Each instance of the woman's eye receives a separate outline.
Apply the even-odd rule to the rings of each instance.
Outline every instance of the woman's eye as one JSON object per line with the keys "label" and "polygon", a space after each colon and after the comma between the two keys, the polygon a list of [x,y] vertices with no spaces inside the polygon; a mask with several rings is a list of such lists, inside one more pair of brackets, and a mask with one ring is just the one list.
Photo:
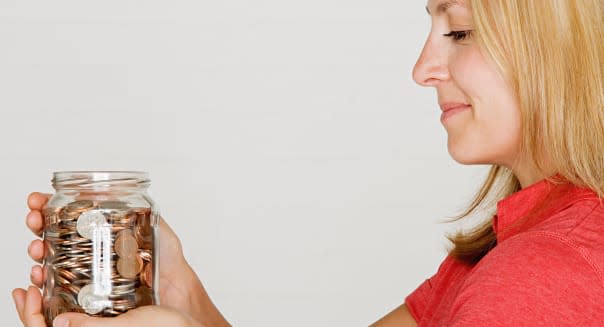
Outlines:
{"label": "woman's eye", "polygon": [[471,30],[468,30],[464,31],[450,31],[449,33],[445,34],[442,35],[446,37],[451,37],[456,41],[460,41],[465,39],[470,36],[471,32]]}

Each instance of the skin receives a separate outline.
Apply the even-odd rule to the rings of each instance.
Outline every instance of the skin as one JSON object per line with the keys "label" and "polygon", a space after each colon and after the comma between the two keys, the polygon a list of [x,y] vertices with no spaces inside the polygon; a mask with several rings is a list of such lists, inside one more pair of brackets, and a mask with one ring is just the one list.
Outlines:
{"label": "skin", "polygon": [[[468,103],[472,107],[449,117],[442,123],[448,134],[448,150],[453,159],[462,164],[496,164],[505,166],[513,171],[524,187],[546,177],[535,172],[519,154],[519,146],[521,138],[521,116],[513,91],[497,72],[495,66],[483,57],[477,45],[470,36],[462,41],[442,35],[454,31],[473,30],[470,10],[463,1],[449,8],[446,13],[437,13],[437,7],[444,0],[429,0],[428,4],[432,25],[431,31],[413,71],[413,78],[419,85],[436,88],[439,104],[450,102]],[[89,327],[102,326],[115,327],[139,325],[150,326],[212,327],[230,325],[211,301],[199,279],[184,258],[179,239],[163,220],[160,226],[161,245],[160,296],[162,306],[149,306],[136,309],[116,318],[92,318],[85,315],[72,313],[60,315],[55,321],[58,326],[69,321],[69,327],[85,326]],[[43,283],[42,268],[36,264],[31,271],[32,286],[27,289],[14,289],[13,296],[20,319],[26,327],[45,327],[41,307],[40,287]],[[32,193],[27,200],[30,211],[26,219],[27,226],[39,237],[44,226],[41,211],[50,195],[40,193]],[[417,326],[415,321],[404,303],[373,324],[374,327]],[[44,256],[43,242],[38,239],[32,242],[27,252],[39,264]]]}

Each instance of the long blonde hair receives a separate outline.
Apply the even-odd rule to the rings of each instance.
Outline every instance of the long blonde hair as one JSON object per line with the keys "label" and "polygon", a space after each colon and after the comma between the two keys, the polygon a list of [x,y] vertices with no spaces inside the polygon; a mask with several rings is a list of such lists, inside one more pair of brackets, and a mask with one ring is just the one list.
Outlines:
{"label": "long blonde hair", "polygon": [[[544,1],[522,0],[469,0],[473,18],[474,28],[472,36],[486,58],[491,60],[516,93],[522,121],[520,155],[534,164],[534,169],[545,177],[549,176],[546,171],[553,171],[571,183],[594,190],[600,197],[604,197],[604,0],[550,0]],[[486,208],[490,218],[495,212],[496,201],[520,189],[519,181],[508,168],[493,165],[486,180],[467,209],[453,220],[459,220]],[[449,255],[468,263],[476,263],[495,246],[496,240],[491,221],[488,219],[470,231],[448,236],[454,245]]]}

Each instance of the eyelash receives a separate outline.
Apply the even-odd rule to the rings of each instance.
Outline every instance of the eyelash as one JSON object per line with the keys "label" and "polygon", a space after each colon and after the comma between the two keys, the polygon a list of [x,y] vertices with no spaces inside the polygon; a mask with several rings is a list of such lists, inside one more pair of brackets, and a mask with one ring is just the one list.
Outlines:
{"label": "eyelash", "polygon": [[445,34],[442,35],[446,37],[451,37],[456,41],[460,41],[465,39],[471,35],[471,30],[467,30],[465,31],[450,31],[449,33]]}

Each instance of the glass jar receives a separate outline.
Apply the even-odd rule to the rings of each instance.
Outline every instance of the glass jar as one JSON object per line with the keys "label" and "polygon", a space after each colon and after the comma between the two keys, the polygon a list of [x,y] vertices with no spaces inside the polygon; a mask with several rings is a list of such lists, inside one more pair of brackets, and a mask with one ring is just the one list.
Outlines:
{"label": "glass jar", "polygon": [[146,305],[159,304],[158,288],[158,256],[159,212],[147,192],[150,182],[147,173],[141,172],[95,171],[55,172],[52,183],[55,191],[43,210],[45,225],[43,235],[45,250],[43,269],[45,276],[45,284],[43,290],[43,309],[48,326],[52,326],[53,319],[63,312],[79,312],[101,317],[116,316],[134,308]]}

